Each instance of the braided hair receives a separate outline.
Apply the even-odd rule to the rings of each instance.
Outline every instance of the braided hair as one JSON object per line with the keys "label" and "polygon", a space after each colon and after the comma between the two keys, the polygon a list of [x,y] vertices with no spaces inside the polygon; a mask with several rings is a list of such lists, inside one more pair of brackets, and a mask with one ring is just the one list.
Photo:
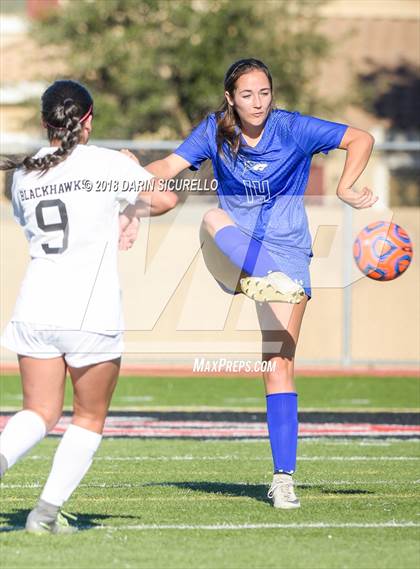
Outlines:
{"label": "braided hair", "polygon": [[[222,104],[216,112],[217,130],[217,134],[216,141],[219,154],[224,153],[223,144],[226,140],[231,154],[235,159],[241,147],[241,135],[240,120],[234,108],[230,106],[225,98]],[[272,79],[269,69],[262,61],[252,58],[238,60],[233,63],[226,72],[224,80],[224,88],[233,98],[237,80],[243,75],[253,70],[259,70],[264,72],[269,81],[271,90],[273,86]]]}
{"label": "braided hair", "polygon": [[41,98],[42,108],[41,112],[43,123],[46,128],[49,141],[59,141],[60,145],[55,152],[37,158],[30,156],[25,157],[22,161],[18,162],[8,158],[0,163],[0,170],[6,170],[23,167],[28,171],[40,171],[43,175],[51,168],[64,161],[72,152],[81,139],[83,124],[93,113],[93,100],[87,89],[78,82],[70,80],[58,80],[48,87]]}

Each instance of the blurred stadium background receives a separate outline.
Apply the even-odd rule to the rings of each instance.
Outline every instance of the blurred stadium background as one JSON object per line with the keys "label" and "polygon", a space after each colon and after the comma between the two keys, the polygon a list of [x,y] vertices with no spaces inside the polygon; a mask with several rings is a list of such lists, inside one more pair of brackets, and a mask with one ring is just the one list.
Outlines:
{"label": "blurred stadium background", "polygon": [[[381,197],[381,206],[367,212],[351,212],[340,204],[334,193],[345,155],[338,151],[314,160],[307,200],[315,256],[311,267],[315,294],[307,309],[297,355],[297,368],[384,369],[416,371],[420,347],[418,267],[420,142],[419,127],[420,73],[419,4],[417,0],[294,1],[236,2],[197,0],[186,2],[111,0],[92,2],[81,0],[3,0],[1,4],[1,154],[20,154],[33,151],[43,144],[38,114],[39,96],[50,81],[64,76],[76,78],[87,84],[96,98],[94,143],[116,148],[128,147],[137,153],[143,165],[170,152],[197,121],[221,102],[223,72],[234,58],[253,55],[265,60],[274,73],[277,104],[370,130],[376,138],[375,151],[362,180]],[[200,252],[199,226],[203,213],[217,202],[212,192],[184,192],[181,207],[168,215],[143,222],[137,246],[121,256],[121,270],[127,328],[125,366],[190,367],[195,355],[212,357],[242,355],[257,359],[260,352],[260,336],[253,304],[242,297],[232,298],[222,292],[207,271]],[[407,273],[392,283],[377,283],[361,277],[354,266],[351,250],[352,239],[365,224],[381,219],[392,220],[406,229],[414,242],[414,259]],[[27,260],[26,243],[10,212],[10,176],[1,176],[1,328],[9,319]],[[211,165],[185,176],[211,180]],[[15,355],[3,350],[0,362],[6,368],[15,361]]]}
{"label": "blurred stadium background", "polygon": [[[142,222],[137,244],[120,258],[127,333],[123,372],[116,390],[100,450],[90,471],[65,508],[78,514],[78,534],[71,537],[47,536],[38,541],[20,531],[47,475],[58,440],[71,418],[72,388],[66,385],[65,411],[54,432],[12,469],[1,483],[0,546],[2,568],[52,567],[107,568],[123,567],[280,568],[418,569],[420,564],[418,531],[419,385],[417,378],[420,344],[418,276],[420,133],[420,4],[418,0],[102,0],[0,0],[0,30],[0,152],[5,155],[31,153],[45,143],[39,123],[39,97],[50,82],[63,76],[81,80],[95,97],[94,144],[134,150],[143,165],[170,152],[200,119],[221,102],[223,73],[233,60],[247,55],[262,58],[273,72],[278,106],[347,123],[371,131],[377,140],[374,153],[362,181],[380,195],[380,206],[363,213],[344,208],[334,194],[346,154],[339,151],[314,159],[306,200],[314,247],[312,274],[314,293],[305,317],[297,354],[300,436],[296,480],[303,507],[292,513],[273,509],[266,498],[272,468],[265,422],[264,396],[260,378],[248,375],[204,377],[192,373],[193,358],[260,359],[260,336],[253,303],[242,297],[231,298],[220,290],[204,264],[199,229],[203,213],[217,202],[212,192],[182,192],[180,206],[167,215]],[[362,227],[378,219],[394,220],[408,231],[415,245],[412,266],[396,281],[381,284],[360,276],[352,259],[352,241]],[[10,175],[0,175],[0,328],[9,320],[28,258],[27,244],[10,211]],[[15,353],[0,351],[0,429],[20,406],[22,398]],[[199,173],[187,173],[184,177],[211,181],[211,166],[207,163]]]}

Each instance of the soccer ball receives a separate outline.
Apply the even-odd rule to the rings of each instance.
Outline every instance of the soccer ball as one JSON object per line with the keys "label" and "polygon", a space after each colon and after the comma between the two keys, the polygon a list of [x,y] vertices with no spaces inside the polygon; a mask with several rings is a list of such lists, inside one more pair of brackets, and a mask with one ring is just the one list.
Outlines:
{"label": "soccer ball", "polygon": [[395,279],[405,272],[410,264],[413,254],[412,243],[410,238],[403,228],[393,222],[377,221],[367,226],[359,233],[354,242],[353,249],[353,255],[356,263],[362,273],[372,279],[383,281],[387,281]]}

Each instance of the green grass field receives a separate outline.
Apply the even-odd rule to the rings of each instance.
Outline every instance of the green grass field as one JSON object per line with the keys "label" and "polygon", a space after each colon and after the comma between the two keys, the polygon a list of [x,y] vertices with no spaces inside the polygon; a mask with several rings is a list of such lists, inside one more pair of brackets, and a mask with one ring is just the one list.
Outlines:
{"label": "green grass field", "polygon": [[[265,499],[271,477],[271,460],[268,442],[259,440],[190,440],[104,439],[92,468],[67,504],[67,510],[78,515],[79,534],[71,536],[30,536],[20,530],[28,512],[39,496],[58,438],[48,438],[8,473],[1,487],[1,524],[5,530],[0,536],[1,568],[8,568],[178,568],[341,568],[418,568],[420,564],[419,464],[420,456],[418,441],[389,439],[304,439],[300,441],[297,479],[302,508],[295,511],[276,511]],[[264,401],[260,381],[237,378],[125,378],[120,381],[113,408],[150,408],[263,408]],[[418,410],[420,381],[406,378],[302,378],[298,380],[302,408],[384,410]],[[19,406],[19,382],[15,376],[1,379],[1,402],[3,409]]]}
{"label": "green grass field", "polygon": [[[113,398],[112,409],[129,409],[176,408],[197,409],[210,407],[238,409],[265,409],[265,403],[261,379],[255,378],[233,377],[182,377],[178,378],[132,377],[121,377]],[[341,411],[348,410],[420,410],[420,381],[415,378],[403,377],[298,377],[296,381],[299,394],[299,405],[302,410],[312,409]],[[11,375],[3,375],[0,380],[0,408],[5,409],[18,409],[22,399],[19,377]],[[65,402],[66,408],[71,408],[71,385],[68,381]]]}

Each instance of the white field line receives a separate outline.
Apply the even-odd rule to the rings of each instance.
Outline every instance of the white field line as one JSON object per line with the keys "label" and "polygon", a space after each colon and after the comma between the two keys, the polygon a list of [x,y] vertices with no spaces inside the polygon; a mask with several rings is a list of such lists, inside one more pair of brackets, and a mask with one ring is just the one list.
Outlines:
{"label": "white field line", "polygon": [[[113,456],[106,456],[101,456],[95,457],[94,461],[120,461],[124,462],[161,461],[220,461],[233,460],[259,461],[269,459],[268,455],[264,456],[247,458],[237,455],[211,456],[193,456],[189,455],[175,456],[131,456],[127,457]],[[313,462],[320,461],[336,461],[340,462],[363,461],[420,461],[420,457],[390,456],[375,457],[357,456],[301,456],[296,460]],[[31,460],[51,460],[51,457],[39,455],[34,455],[27,458]]]}
{"label": "white field line", "polygon": [[[310,482],[295,480],[296,486],[309,487],[317,487],[321,485],[330,486],[361,485],[379,485],[394,486],[397,484],[401,486],[405,485],[420,484],[420,479],[418,480],[407,480],[403,482],[400,480],[374,480],[370,481],[366,480],[319,480]],[[176,487],[178,483],[176,481],[172,483],[162,482],[126,483],[114,483],[110,482],[94,483],[82,483],[77,487],[82,488],[103,488],[108,489],[129,488],[127,489],[154,487]],[[45,485],[38,482],[37,483],[15,484],[0,483],[0,490],[5,489],[32,489],[41,488]],[[255,485],[269,486],[269,481],[265,480],[258,482],[231,482],[236,486],[242,486],[246,487]],[[207,482],[194,481],[191,483],[199,485],[201,483],[205,484]],[[226,482],[219,482],[222,484],[226,484]]]}
{"label": "white field line", "polygon": [[[393,443],[404,444],[419,444],[419,436],[411,436],[404,438],[398,438],[393,435],[388,436],[382,435],[380,439],[375,440],[375,436],[369,435],[363,435],[352,437],[348,437],[331,435],[327,436],[317,435],[318,436],[305,437],[307,436],[300,437],[300,445],[309,445],[322,443],[323,445],[364,446],[386,446]],[[224,445],[234,445],[246,443],[263,444],[266,442],[264,438],[244,438],[238,439],[220,439],[214,438],[204,439],[199,442],[210,445],[215,443],[220,444],[222,441]]]}
{"label": "white field line", "polygon": [[[78,526],[79,529],[88,529],[112,531],[160,531],[165,530],[192,531],[196,530],[207,531],[224,531],[282,529],[373,529],[390,528],[420,528],[420,523],[412,522],[397,522],[393,520],[389,522],[369,523],[299,523],[266,523],[244,524],[216,524],[212,525],[208,524],[147,524],[116,526],[106,526],[108,525],[94,526],[90,525]],[[12,531],[23,529],[21,526],[0,526],[0,532]]]}
{"label": "white field line", "polygon": [[[361,524],[361,523],[317,523],[306,523],[300,524],[296,523],[284,524],[279,523],[265,524],[234,524],[196,525],[185,525],[181,524],[175,525],[166,524],[164,525],[154,524],[146,525],[148,524],[122,526],[116,529],[123,530],[235,530],[258,529],[302,529],[357,528],[365,529],[370,528],[406,528],[410,527],[415,528],[420,527],[420,523],[412,522],[398,522],[392,521],[390,522]],[[107,530],[114,529],[110,526],[99,526],[98,529],[105,529]]]}
{"label": "white field line", "polygon": [[[209,460],[207,461],[228,460],[260,461],[268,458],[268,456],[245,458],[238,456],[226,455],[228,456],[218,456],[214,457],[210,456],[194,457],[190,456],[156,457],[112,457],[108,456],[98,457],[94,460],[125,461],[192,461]],[[420,457],[388,456],[390,457],[375,457],[353,456],[349,457],[335,456],[328,457],[328,456],[304,456],[298,457],[298,461],[367,461],[375,461],[379,460],[386,461],[419,461]]]}

